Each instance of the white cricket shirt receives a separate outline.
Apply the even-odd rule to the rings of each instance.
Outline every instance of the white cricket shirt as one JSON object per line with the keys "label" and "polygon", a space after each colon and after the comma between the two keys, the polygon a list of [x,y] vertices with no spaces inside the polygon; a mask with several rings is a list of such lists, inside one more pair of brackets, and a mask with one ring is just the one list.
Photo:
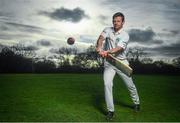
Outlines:
{"label": "white cricket shirt", "polygon": [[122,47],[124,50],[117,55],[116,57],[120,59],[126,59],[127,47],[128,42],[129,40],[129,36],[127,32],[126,32],[122,29],[121,29],[117,32],[115,32],[113,27],[109,27],[105,28],[101,34],[104,38],[105,40],[103,44],[103,50],[107,50],[117,47]]}

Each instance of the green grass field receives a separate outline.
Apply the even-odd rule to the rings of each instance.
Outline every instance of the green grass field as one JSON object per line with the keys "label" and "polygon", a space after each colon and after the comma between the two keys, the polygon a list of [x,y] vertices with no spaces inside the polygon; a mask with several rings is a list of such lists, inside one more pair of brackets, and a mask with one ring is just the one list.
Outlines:
{"label": "green grass field", "polygon": [[[100,74],[0,74],[0,121],[47,121],[45,122],[54,121],[82,121],[80,122],[93,121],[100,122],[106,121],[105,118],[106,107],[104,99],[104,95],[102,75]],[[114,89],[115,113],[115,117],[113,121],[122,121],[126,122],[141,121],[152,121],[154,122],[159,121],[163,122],[168,121],[180,121],[180,76],[150,75],[134,75],[135,84],[137,86],[141,102],[141,112],[136,113],[131,109],[132,103],[128,91],[120,78],[117,75],[114,80]]]}

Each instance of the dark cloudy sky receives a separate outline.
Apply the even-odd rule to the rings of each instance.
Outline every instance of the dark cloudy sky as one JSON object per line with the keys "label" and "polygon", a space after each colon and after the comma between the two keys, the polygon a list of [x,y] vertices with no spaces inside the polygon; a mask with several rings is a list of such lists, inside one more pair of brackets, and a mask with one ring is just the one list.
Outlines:
{"label": "dark cloudy sky", "polygon": [[124,13],[126,17],[126,22],[124,28],[128,32],[130,36],[130,40],[129,47],[138,47],[142,48],[147,52],[149,56],[159,58],[169,58],[176,57],[180,56],[180,0],[110,0],[41,0],[0,0],[0,46],[7,45],[14,45],[18,43],[22,44],[28,47],[33,47],[39,55],[49,55],[53,53],[51,51],[58,48],[63,46],[67,46],[66,40],[70,35],[76,38],[76,44],[72,47],[77,47],[81,49],[86,49],[89,45],[94,44],[100,33],[106,26],[112,26],[112,16],[114,13],[119,11]]}

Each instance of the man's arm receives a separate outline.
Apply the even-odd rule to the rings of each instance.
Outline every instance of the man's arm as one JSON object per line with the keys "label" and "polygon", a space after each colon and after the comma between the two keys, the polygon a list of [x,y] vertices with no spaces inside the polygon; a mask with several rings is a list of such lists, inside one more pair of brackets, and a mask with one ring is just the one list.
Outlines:
{"label": "man's arm", "polygon": [[118,46],[118,47],[113,48],[107,51],[107,53],[112,54],[118,54],[124,50],[122,47]]}
{"label": "man's arm", "polygon": [[119,47],[114,48],[110,50],[105,51],[101,51],[99,54],[103,57],[107,57],[109,53],[110,54],[114,54],[117,55],[124,50],[123,48],[118,46]]}
{"label": "man's arm", "polygon": [[104,41],[105,40],[103,36],[101,35],[100,35],[97,41],[96,46],[96,52],[97,52],[103,57],[107,57],[108,54],[118,54],[124,50],[123,48],[118,46],[118,47],[110,49],[112,50],[102,51],[103,40]]}
{"label": "man's arm", "polygon": [[104,39],[105,38],[101,35],[100,35],[97,41],[96,46],[96,51],[99,53],[101,51]]}

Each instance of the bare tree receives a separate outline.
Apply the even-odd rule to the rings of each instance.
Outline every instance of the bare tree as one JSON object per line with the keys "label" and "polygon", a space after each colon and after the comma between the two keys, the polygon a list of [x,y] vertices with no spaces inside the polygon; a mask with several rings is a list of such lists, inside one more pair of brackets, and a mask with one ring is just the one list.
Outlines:
{"label": "bare tree", "polygon": [[25,46],[22,44],[17,44],[10,47],[10,48],[15,54],[20,55],[26,57],[31,57],[31,58],[35,57],[36,53],[35,54],[35,50],[38,50],[38,48],[33,46]]}
{"label": "bare tree", "polygon": [[140,61],[140,59],[141,57],[146,55],[147,53],[144,52],[142,48],[129,48],[127,55],[129,60],[134,61]]}
{"label": "bare tree", "polygon": [[154,61],[150,58],[143,58],[141,61],[142,63],[147,64],[152,64],[153,62]]}
{"label": "bare tree", "polygon": [[78,48],[71,48],[61,47],[63,48],[59,48],[58,53],[60,56],[61,60],[60,65],[63,65],[68,66],[72,64],[71,60],[72,62],[71,58],[72,60],[72,55],[77,55],[78,50],[76,49]]}
{"label": "bare tree", "polygon": [[180,57],[178,57],[172,60],[173,65],[175,65],[175,66],[180,68]]}
{"label": "bare tree", "polygon": [[63,48],[59,48],[59,53],[65,55],[76,55],[77,53],[77,48],[71,48],[61,47]]}

